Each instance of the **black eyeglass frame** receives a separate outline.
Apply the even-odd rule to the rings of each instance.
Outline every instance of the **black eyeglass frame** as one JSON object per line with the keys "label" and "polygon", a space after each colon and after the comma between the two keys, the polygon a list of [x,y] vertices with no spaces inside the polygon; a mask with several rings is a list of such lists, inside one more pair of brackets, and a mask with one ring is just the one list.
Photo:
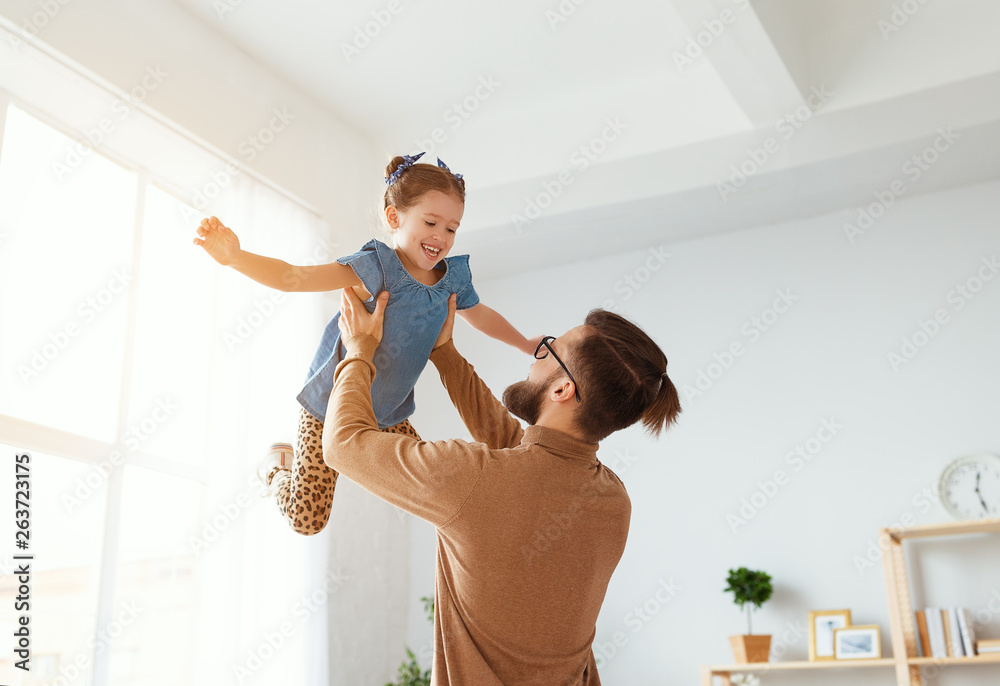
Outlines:
{"label": "black eyeglass frame", "polygon": [[[535,359],[544,359],[550,352],[573,383],[576,400],[579,403],[581,399],[578,389],[578,385],[570,371],[556,353],[549,343],[557,338],[554,336],[544,336],[540,341],[534,353]],[[543,347],[547,349],[547,353],[540,357],[539,352]]]}

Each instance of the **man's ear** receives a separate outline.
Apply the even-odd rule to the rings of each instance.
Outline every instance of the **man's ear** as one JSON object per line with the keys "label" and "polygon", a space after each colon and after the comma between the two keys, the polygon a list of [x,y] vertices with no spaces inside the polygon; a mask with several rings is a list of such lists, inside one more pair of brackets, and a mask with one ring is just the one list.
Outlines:
{"label": "man's ear", "polygon": [[575,388],[573,382],[566,378],[557,385],[549,389],[549,399],[554,402],[560,403],[569,400],[575,400]]}

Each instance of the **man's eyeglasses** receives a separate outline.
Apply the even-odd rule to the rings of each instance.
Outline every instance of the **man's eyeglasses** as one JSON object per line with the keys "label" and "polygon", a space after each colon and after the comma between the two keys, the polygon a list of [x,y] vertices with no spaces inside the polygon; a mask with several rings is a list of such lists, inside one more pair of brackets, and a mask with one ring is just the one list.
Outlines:
{"label": "man's eyeglasses", "polygon": [[557,338],[553,336],[546,336],[541,339],[534,353],[535,359],[544,359],[550,353],[564,370],[569,378],[574,383],[575,396],[578,403],[582,401],[578,389],[578,385],[573,376],[565,365],[555,352],[550,343]]}

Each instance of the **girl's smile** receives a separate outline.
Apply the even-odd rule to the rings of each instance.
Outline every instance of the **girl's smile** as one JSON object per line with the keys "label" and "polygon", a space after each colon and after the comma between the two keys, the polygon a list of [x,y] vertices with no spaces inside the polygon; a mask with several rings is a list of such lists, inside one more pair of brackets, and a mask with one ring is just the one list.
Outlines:
{"label": "girl's smile", "polygon": [[434,190],[426,193],[411,207],[404,212],[389,208],[387,217],[393,232],[395,248],[408,271],[419,280],[437,280],[431,272],[449,253],[454,243],[456,233],[464,212],[464,203],[453,195]]}

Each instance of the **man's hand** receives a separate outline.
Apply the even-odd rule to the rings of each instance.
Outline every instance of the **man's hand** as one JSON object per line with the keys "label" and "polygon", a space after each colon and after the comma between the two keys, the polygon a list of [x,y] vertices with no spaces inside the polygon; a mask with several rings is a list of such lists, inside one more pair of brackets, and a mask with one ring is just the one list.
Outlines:
{"label": "man's hand", "polygon": [[447,318],[435,343],[433,349],[435,350],[448,342],[452,337],[457,307],[457,294],[452,294],[449,298],[449,310]]}
{"label": "man's hand", "polygon": [[376,307],[374,313],[369,313],[361,300],[354,292],[352,288],[344,288],[342,292],[341,313],[338,325],[342,333],[342,341],[348,354],[355,352],[350,345],[351,339],[356,336],[363,335],[371,336],[378,344],[382,338],[384,313],[389,293],[385,291],[381,292],[376,301]]}

